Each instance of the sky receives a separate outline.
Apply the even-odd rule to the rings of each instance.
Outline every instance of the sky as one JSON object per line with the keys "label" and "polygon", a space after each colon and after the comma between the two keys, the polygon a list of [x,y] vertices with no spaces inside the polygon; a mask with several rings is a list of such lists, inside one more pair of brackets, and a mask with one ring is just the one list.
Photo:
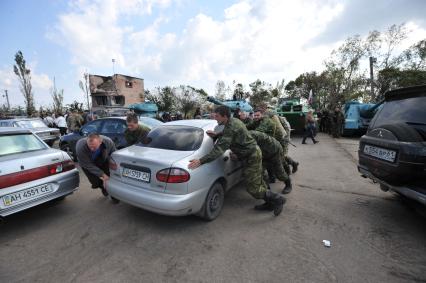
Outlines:
{"label": "sky", "polygon": [[[401,51],[426,37],[426,0],[301,0],[297,1],[281,0],[244,0],[234,1],[214,0],[92,0],[67,1],[49,0],[0,0],[0,105],[5,104],[4,92],[7,88],[11,106],[24,105],[24,100],[19,88],[18,77],[13,73],[14,57],[17,51],[21,50],[31,71],[36,107],[52,105],[50,92],[54,81],[58,89],[64,89],[64,104],[75,101],[84,102],[85,96],[78,86],[85,72],[101,75],[111,75],[115,72],[145,79],[145,89],[152,89],[158,86],[177,86],[183,84],[205,89],[211,96],[219,79],[230,85],[235,81],[246,85],[258,79],[274,84],[283,79],[287,82],[294,79],[303,72],[315,71],[319,72],[324,69],[323,62],[347,37],[357,35],[365,36],[372,30],[384,31],[393,24],[405,23],[410,31],[409,36],[400,46]],[[111,59],[115,59],[114,67]]]}

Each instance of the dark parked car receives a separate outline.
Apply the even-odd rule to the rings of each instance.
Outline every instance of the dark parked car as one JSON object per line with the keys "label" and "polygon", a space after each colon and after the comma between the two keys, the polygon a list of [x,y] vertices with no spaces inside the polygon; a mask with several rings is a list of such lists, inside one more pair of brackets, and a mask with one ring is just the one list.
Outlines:
{"label": "dark parked car", "polygon": [[[127,143],[124,137],[124,132],[127,127],[126,121],[126,117],[109,117],[107,118],[103,118],[92,121],[86,124],[81,128],[79,132],[71,133],[61,137],[59,145],[62,150],[67,152],[75,161],[76,157],[75,151],[77,141],[91,133],[95,132],[105,136],[107,136],[113,140],[118,150],[119,149],[126,147]],[[155,119],[146,117],[139,118],[139,123],[148,127],[151,128],[164,123]]]}
{"label": "dark parked car", "polygon": [[375,115],[366,134],[361,138],[359,148],[359,162],[358,169],[362,176],[370,178],[379,183],[382,190],[386,191],[390,190],[426,205],[426,85],[393,90],[386,93],[384,105]]}
{"label": "dark parked car", "polygon": [[29,129],[38,136],[46,143],[51,147],[55,141],[59,139],[60,133],[59,129],[55,128],[50,128],[39,118],[16,118],[12,119],[0,120],[0,127],[15,127]]}

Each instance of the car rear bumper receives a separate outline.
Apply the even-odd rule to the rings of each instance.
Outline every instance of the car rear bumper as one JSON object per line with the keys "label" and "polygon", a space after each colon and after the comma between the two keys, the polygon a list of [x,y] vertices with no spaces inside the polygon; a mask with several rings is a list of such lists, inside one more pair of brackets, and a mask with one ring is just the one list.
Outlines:
{"label": "car rear bumper", "polygon": [[207,195],[209,188],[204,188],[188,194],[181,195],[169,194],[161,192],[156,192],[134,186],[128,184],[124,184],[114,179],[110,179],[107,184],[107,191],[112,197],[129,204],[146,210],[160,214],[174,216],[180,216],[194,214],[200,211]]}
{"label": "car rear bumper", "polygon": [[420,192],[406,186],[397,186],[389,184],[386,182],[377,178],[370,172],[365,168],[361,167],[363,166],[358,166],[358,170],[361,174],[362,176],[367,177],[373,180],[373,181],[383,185],[389,189],[402,195],[403,195],[408,198],[415,200],[424,205],[426,205],[426,194],[424,194]]}
{"label": "car rear bumper", "polygon": [[[19,187],[19,189],[13,189],[7,188],[0,190],[0,216],[4,217],[18,212],[64,196],[71,194],[78,189],[79,183],[80,182],[79,173],[77,169],[73,169],[73,170],[62,173],[39,180],[29,182],[24,185],[18,185],[14,187]],[[6,195],[14,192],[23,190],[42,185],[48,183],[54,185],[54,191],[51,193],[37,197],[15,205],[10,207],[6,207],[4,206],[2,197]]]}

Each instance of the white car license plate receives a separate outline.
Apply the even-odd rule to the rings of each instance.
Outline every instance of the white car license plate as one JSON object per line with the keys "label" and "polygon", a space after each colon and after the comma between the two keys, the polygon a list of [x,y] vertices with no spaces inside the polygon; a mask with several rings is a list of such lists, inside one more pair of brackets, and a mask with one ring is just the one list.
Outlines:
{"label": "white car license plate", "polygon": [[395,161],[396,153],[396,151],[385,149],[378,147],[367,145],[365,145],[364,148],[364,153],[371,156],[388,161],[393,162]]}
{"label": "white car license plate", "polygon": [[150,182],[150,173],[132,169],[128,168],[123,168],[122,176],[134,179],[140,180],[146,182]]}
{"label": "white car license plate", "polygon": [[53,192],[53,188],[51,184],[46,184],[44,185],[35,187],[17,192],[6,195],[2,197],[3,203],[4,205],[9,207],[19,203],[27,201],[27,200],[36,198],[39,196],[47,194]]}

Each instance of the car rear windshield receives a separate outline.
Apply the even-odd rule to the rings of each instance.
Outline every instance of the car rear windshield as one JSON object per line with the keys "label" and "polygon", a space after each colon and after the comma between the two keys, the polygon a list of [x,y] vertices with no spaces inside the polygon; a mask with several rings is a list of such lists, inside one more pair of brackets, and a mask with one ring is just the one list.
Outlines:
{"label": "car rear windshield", "polygon": [[45,144],[43,143],[37,138],[32,134],[11,134],[9,135],[4,135],[0,136],[0,156],[25,152],[39,150],[47,148]]}
{"label": "car rear windshield", "polygon": [[37,128],[48,127],[40,120],[25,120],[21,121],[19,121],[15,122],[21,127],[26,128]]}
{"label": "car rear windshield", "polygon": [[170,150],[185,151],[191,151],[196,150],[200,147],[203,140],[204,135],[204,131],[199,128],[187,126],[161,126],[156,128],[149,132],[145,141],[139,144],[140,146]]}
{"label": "car rear windshield", "polygon": [[426,96],[419,97],[415,97],[401,100],[394,100],[384,103],[382,110],[378,114],[375,120],[374,127],[377,127],[385,124],[389,124],[390,122],[395,123],[420,124],[419,125],[426,124]]}

